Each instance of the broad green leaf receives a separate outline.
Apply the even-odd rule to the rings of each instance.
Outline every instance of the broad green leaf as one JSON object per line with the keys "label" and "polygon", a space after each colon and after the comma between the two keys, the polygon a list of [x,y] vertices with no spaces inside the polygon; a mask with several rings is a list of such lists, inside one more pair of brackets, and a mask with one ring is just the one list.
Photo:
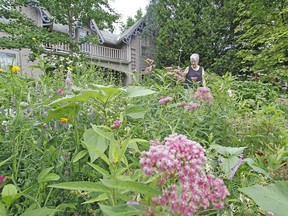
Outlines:
{"label": "broad green leaf", "polygon": [[6,185],[5,185],[3,189],[1,194],[3,198],[4,197],[8,196],[15,197],[13,196],[17,195],[17,191],[16,187],[12,184],[8,184]]}
{"label": "broad green leaf", "polygon": [[231,155],[239,155],[243,152],[246,147],[240,147],[236,148],[232,147],[227,147],[215,144],[213,144],[209,147],[216,150],[221,154],[224,155],[230,154]]}
{"label": "broad green leaf", "polygon": [[16,187],[12,184],[8,184],[3,187],[1,195],[2,195],[2,200],[5,204],[7,208],[8,210],[9,208],[14,201],[18,199],[21,195],[22,194],[18,193]]}
{"label": "broad green leaf", "polygon": [[126,112],[127,116],[132,117],[130,118],[137,119],[144,118],[145,114],[147,111],[147,109],[146,109],[141,106],[129,106],[131,107],[127,107]]}
{"label": "broad green leaf", "polygon": [[104,185],[108,187],[120,189],[129,191],[133,191],[147,195],[154,196],[156,196],[160,193],[157,190],[141,182],[127,181],[108,180],[101,179],[101,181]]}
{"label": "broad green leaf", "polygon": [[98,134],[103,137],[107,139],[111,142],[116,145],[117,143],[117,142],[114,137],[114,134],[111,132],[107,132],[101,129],[99,129],[101,128],[95,125],[92,125],[92,129]]}
{"label": "broad green leaf", "polygon": [[22,214],[20,215],[23,216],[48,216],[53,215],[58,211],[62,211],[60,210],[55,209],[43,208],[38,208],[40,209],[35,209],[26,211]]}
{"label": "broad green leaf", "polygon": [[[84,144],[88,149],[89,154],[97,155],[99,157],[108,165],[111,166],[111,163],[108,157],[100,150],[97,147],[93,146],[89,146],[89,144],[88,144],[84,142],[83,142]],[[91,157],[91,161],[92,163],[92,159]]]}
{"label": "broad green leaf", "polygon": [[[90,158],[92,164],[99,156],[98,152],[104,153],[108,147],[109,143],[109,141],[104,137],[100,135],[92,129],[89,129],[85,131],[83,135],[84,139],[85,146],[87,147]],[[97,151],[94,150],[97,149]]]}
{"label": "broad green leaf", "polygon": [[220,165],[223,170],[225,174],[229,176],[231,173],[232,168],[237,164],[240,159],[236,156],[233,156],[228,158],[224,158],[222,159],[222,163],[220,163]]}
{"label": "broad green leaf", "polygon": [[88,162],[89,165],[104,176],[105,177],[106,177],[110,178],[111,176],[109,173],[109,172],[102,168],[97,165],[93,164]]}
{"label": "broad green leaf", "polygon": [[54,173],[49,173],[49,174],[45,176],[45,178],[38,182],[40,183],[52,181],[58,181],[60,178],[60,176]]}
{"label": "broad green leaf", "polygon": [[120,150],[119,146],[117,142],[114,137],[114,134],[112,132],[108,132],[101,129],[100,128],[99,126],[93,125],[92,126],[93,130],[101,136],[105,138],[110,141],[109,146],[109,157],[110,161],[118,162],[119,160],[118,154]]}
{"label": "broad green leaf", "polygon": [[41,183],[45,182],[45,178],[48,174],[54,167],[50,167],[43,169],[39,174],[37,178],[38,182]]}
{"label": "broad green leaf", "polygon": [[266,211],[272,211],[275,215],[276,216],[287,216],[288,208],[288,181],[277,181],[274,183],[266,186],[258,185],[259,184],[252,186],[240,189],[238,190],[242,192],[253,199],[260,208]]}
{"label": "broad green leaf", "polygon": [[101,97],[97,98],[104,103],[105,103],[109,100],[112,99],[112,98],[120,93],[125,91],[126,90],[121,88],[117,88],[114,86],[110,85],[106,86],[95,84],[92,85],[99,89],[104,93],[102,97],[100,98]]}
{"label": "broad green leaf", "polygon": [[253,159],[249,158],[245,158],[244,161],[247,162],[247,163],[254,171],[265,175],[265,176],[269,176],[267,172],[263,169],[255,165],[255,161]]}
{"label": "broad green leaf", "polygon": [[89,200],[83,203],[83,204],[87,204],[101,201],[109,199],[108,198],[107,193],[104,193],[100,194],[100,195]]}
{"label": "broad green leaf", "polygon": [[7,216],[7,211],[4,204],[0,201],[0,216]]}
{"label": "broad green leaf", "polygon": [[127,97],[131,98],[135,97],[144,96],[156,93],[155,91],[151,90],[141,86],[128,86],[127,89]]}
{"label": "broad green leaf", "polygon": [[70,103],[65,105],[64,105],[60,107],[54,109],[50,109],[48,112],[48,115],[45,121],[48,121],[52,119],[59,119],[63,117],[68,118],[68,120],[72,121],[77,114],[78,114],[81,109],[81,105],[73,102]]}
{"label": "broad green leaf", "polygon": [[75,163],[84,157],[88,152],[87,150],[83,150],[79,152],[78,152],[74,158],[72,162]]}
{"label": "broad green leaf", "polygon": [[129,204],[129,205],[109,206],[103,205],[99,205],[101,210],[104,214],[106,216],[132,216],[143,215],[146,213],[146,209],[144,206],[140,205],[133,205]]}
{"label": "broad green leaf", "polygon": [[89,191],[100,192],[109,192],[110,194],[111,190],[107,187],[103,185],[103,184],[99,182],[94,182],[81,181],[77,182],[66,182],[50,185],[48,187],[64,189],[71,190]]}
{"label": "broad green leaf", "polygon": [[76,95],[68,95],[63,98],[60,98],[51,102],[52,103],[48,104],[49,106],[65,102],[89,102],[89,98],[99,98],[103,97],[103,94],[98,90],[86,89],[88,90],[82,90],[80,94]]}

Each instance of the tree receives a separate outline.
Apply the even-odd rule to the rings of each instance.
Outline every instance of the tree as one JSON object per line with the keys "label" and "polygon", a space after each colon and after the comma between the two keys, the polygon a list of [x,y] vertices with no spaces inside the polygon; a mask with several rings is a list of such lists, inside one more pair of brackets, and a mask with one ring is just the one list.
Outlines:
{"label": "tree", "polygon": [[19,0],[17,1],[12,1],[0,0],[0,15],[7,20],[4,22],[0,22],[0,31],[7,33],[8,35],[0,38],[0,48],[15,49],[27,48],[31,49],[35,53],[41,53],[43,50],[41,44],[52,43],[56,44],[60,41],[68,41],[66,35],[56,32],[52,32],[47,29],[37,26],[34,22],[19,11],[19,8],[25,6],[27,2]]}
{"label": "tree", "polygon": [[113,30],[113,24],[119,17],[119,15],[113,11],[113,9],[109,6],[108,1],[104,0],[85,0],[81,1],[77,0],[39,0],[39,4],[47,9],[55,19],[55,21],[64,25],[68,25],[69,31],[70,44],[73,44],[72,33],[75,25],[81,26],[82,25],[87,25],[91,19],[94,19],[100,29],[108,28]]}
{"label": "tree", "polygon": [[242,69],[243,73],[255,76],[255,75],[265,80],[269,80],[277,78],[284,80],[288,79],[287,67],[288,63],[288,6],[288,0],[278,0],[274,1],[266,0],[244,0],[238,13],[238,20],[242,20],[241,21],[237,29],[240,35],[238,39],[238,43],[241,44],[241,48],[237,52],[238,56],[242,59],[243,65]]}
{"label": "tree", "polygon": [[143,13],[141,9],[142,8],[138,9],[135,16],[134,17],[134,18],[130,16],[129,15],[126,21],[126,24],[121,24],[123,25],[119,28],[121,28],[121,32],[123,32],[129,28],[135,23],[143,17]]}
{"label": "tree", "polygon": [[[223,74],[228,71],[235,72],[239,61],[235,56],[237,46],[236,41],[236,36],[233,30],[237,27],[237,23],[234,23],[235,16],[239,0],[232,0],[228,1],[222,0],[207,0],[199,1],[193,0],[189,1],[181,0],[155,0],[150,3],[147,9],[146,27],[143,34],[149,40],[156,46],[155,57],[156,63],[160,66],[174,65],[185,66],[189,64],[189,58],[191,54],[195,52],[200,54],[202,65],[219,74]],[[153,18],[150,18],[150,13]],[[231,68],[231,65],[236,66]],[[235,64],[231,63],[233,60]]]}

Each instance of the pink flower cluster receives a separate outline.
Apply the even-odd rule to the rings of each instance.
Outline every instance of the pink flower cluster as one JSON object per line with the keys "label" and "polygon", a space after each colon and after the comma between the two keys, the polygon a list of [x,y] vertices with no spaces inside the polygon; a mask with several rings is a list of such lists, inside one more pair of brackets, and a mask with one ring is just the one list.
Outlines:
{"label": "pink flower cluster", "polygon": [[207,87],[199,87],[194,94],[194,99],[201,101],[202,101],[209,104],[212,103],[213,95],[212,97],[211,90]]}
{"label": "pink flower cluster", "polygon": [[179,107],[183,107],[187,104],[186,103],[185,101],[180,101],[182,102],[178,102],[177,105]]}
{"label": "pink flower cluster", "polygon": [[122,124],[123,123],[119,120],[115,120],[111,126],[112,129],[118,129]]}
{"label": "pink flower cluster", "polygon": [[[206,152],[199,143],[189,140],[186,136],[182,135],[173,134],[163,140],[165,141],[158,145],[150,146],[149,152],[143,152],[140,161],[143,170],[146,175],[151,175],[157,173],[162,173],[161,184],[163,189],[161,195],[152,199],[154,204],[170,208],[171,211],[180,214],[178,215],[188,216],[192,215],[200,209],[206,209],[211,206],[216,209],[224,208],[224,200],[229,193],[222,179],[220,179],[211,174],[205,173],[203,166],[207,160],[204,154]],[[168,180],[173,178],[178,183],[172,183]]]}
{"label": "pink flower cluster", "polygon": [[184,107],[184,109],[189,110],[193,110],[197,109],[201,107],[201,105],[197,103],[189,103],[188,105]]}
{"label": "pink flower cluster", "polygon": [[165,104],[172,101],[174,99],[171,97],[166,97],[166,98],[162,96],[161,95],[159,102],[161,104]]}
{"label": "pink flower cluster", "polygon": [[171,67],[166,67],[168,77],[169,76],[174,77],[178,80],[181,81],[185,80],[185,79],[182,75],[182,68],[178,66],[178,67],[174,69]]}
{"label": "pink flower cluster", "polygon": [[6,180],[6,176],[2,175],[0,177],[0,185]]}

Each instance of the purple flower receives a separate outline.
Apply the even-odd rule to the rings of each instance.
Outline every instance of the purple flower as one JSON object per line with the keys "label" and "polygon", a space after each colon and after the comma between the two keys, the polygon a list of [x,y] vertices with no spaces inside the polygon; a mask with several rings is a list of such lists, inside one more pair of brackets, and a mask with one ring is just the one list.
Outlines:
{"label": "purple flower", "polygon": [[234,176],[239,167],[243,164],[243,160],[242,157],[243,159],[243,154],[240,154],[240,158],[238,162],[232,169],[231,174],[229,178],[232,179]]}
{"label": "purple flower", "polygon": [[63,94],[63,92],[62,88],[58,88],[57,91],[58,94],[61,95]]}
{"label": "purple flower", "polygon": [[6,180],[6,176],[2,175],[0,177],[0,185]]}
{"label": "purple flower", "polygon": [[123,123],[119,120],[115,120],[111,126],[112,129],[118,129],[122,124]]}
{"label": "purple flower", "polygon": [[197,87],[197,91],[194,94],[194,99],[205,102],[205,103],[210,104],[212,103],[213,96],[211,94],[211,90],[207,87],[199,87],[198,89]]}
{"label": "purple flower", "polygon": [[[183,135],[173,134],[168,137],[166,137],[161,145],[151,145],[149,151],[144,151],[141,156],[140,161],[143,170],[146,175],[152,175],[158,173],[165,179],[161,181],[162,194],[157,197],[153,197],[152,201],[154,205],[166,206],[170,205],[171,211],[183,215],[192,215],[200,209],[207,209],[210,205],[215,209],[219,209],[224,207],[224,200],[229,194],[223,180],[211,174],[207,174],[204,170],[204,166],[207,160],[205,153],[205,149],[198,143],[188,139]],[[177,179],[177,185],[165,180],[172,177]]]}
{"label": "purple flower", "polygon": [[159,102],[161,104],[165,104],[172,101],[174,99],[170,97],[166,97],[166,98],[162,96],[161,95]]}
{"label": "purple flower", "polygon": [[223,158],[219,158],[218,161],[219,163],[223,163]]}
{"label": "purple flower", "polygon": [[126,204],[139,205],[139,202],[132,200],[131,200],[126,203]]}

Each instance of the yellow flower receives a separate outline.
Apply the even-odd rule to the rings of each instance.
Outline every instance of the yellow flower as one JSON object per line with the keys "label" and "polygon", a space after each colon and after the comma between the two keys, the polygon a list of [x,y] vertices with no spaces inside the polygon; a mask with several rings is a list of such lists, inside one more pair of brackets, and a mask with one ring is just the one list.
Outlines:
{"label": "yellow flower", "polygon": [[4,69],[0,68],[0,73],[3,73],[4,71]]}
{"label": "yellow flower", "polygon": [[68,118],[60,118],[61,123],[67,123],[68,122]]}
{"label": "yellow flower", "polygon": [[73,68],[72,67],[68,67],[66,68],[70,71],[73,71]]}
{"label": "yellow flower", "polygon": [[22,69],[18,66],[14,65],[13,67],[12,65],[11,71],[14,73],[16,73],[20,71]]}

